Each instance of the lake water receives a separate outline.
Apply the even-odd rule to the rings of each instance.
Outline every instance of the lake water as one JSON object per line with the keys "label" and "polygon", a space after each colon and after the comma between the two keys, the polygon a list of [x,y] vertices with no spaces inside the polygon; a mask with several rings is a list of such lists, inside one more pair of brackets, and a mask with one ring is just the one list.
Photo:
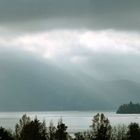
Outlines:
{"label": "lake water", "polygon": [[[93,116],[97,114],[97,112],[100,113],[100,112],[86,111],[62,111],[64,112],[56,111],[51,111],[47,112],[0,112],[0,126],[2,126],[6,128],[14,129],[15,125],[22,116],[23,114],[27,114],[29,116],[33,119],[36,115],[38,119],[42,121],[45,120],[48,126],[51,120],[52,121],[54,122],[54,125],[56,125],[59,119],[62,118],[64,123],[68,126],[68,132],[71,133],[82,131],[86,130],[90,128],[89,126],[92,124],[92,120]],[[140,115],[138,114],[117,114],[114,112],[102,112],[103,113],[104,113],[106,117],[108,117],[112,125],[124,124],[126,125],[130,123],[131,122],[135,122],[140,123]]]}

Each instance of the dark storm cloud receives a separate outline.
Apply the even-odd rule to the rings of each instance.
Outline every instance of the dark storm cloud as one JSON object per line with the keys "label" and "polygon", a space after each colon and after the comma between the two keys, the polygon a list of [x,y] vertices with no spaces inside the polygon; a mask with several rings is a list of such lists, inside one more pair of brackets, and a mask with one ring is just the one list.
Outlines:
{"label": "dark storm cloud", "polygon": [[110,28],[117,29],[130,29],[135,30],[140,29],[140,21],[139,17],[140,9],[139,10],[140,5],[140,1],[138,0],[102,0],[19,0],[13,0],[11,1],[7,0],[4,0],[0,1],[0,24],[4,26],[10,26],[8,27],[23,29],[21,28],[33,29],[33,30],[37,28],[39,29],[50,28],[48,27],[55,28],[70,28],[70,27],[74,28],[81,27],[88,28],[88,27],[96,29],[106,29]]}
{"label": "dark storm cloud", "polygon": [[106,28],[114,28],[131,29],[140,29],[140,21],[139,17],[140,9],[140,1],[138,0],[116,0],[106,0],[102,1],[92,0],[91,4],[92,10],[91,9],[93,16],[93,23],[94,21],[94,16],[95,18],[95,23],[100,25],[97,26],[99,27]]}

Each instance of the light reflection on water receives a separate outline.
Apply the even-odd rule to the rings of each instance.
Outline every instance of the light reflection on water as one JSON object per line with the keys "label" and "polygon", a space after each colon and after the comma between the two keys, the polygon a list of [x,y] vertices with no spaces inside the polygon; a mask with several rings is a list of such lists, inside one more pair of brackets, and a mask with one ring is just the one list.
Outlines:
{"label": "light reflection on water", "polygon": [[[9,128],[14,129],[15,125],[22,116],[23,114],[27,114],[29,116],[33,119],[36,115],[38,119],[42,121],[45,120],[47,125],[49,125],[50,121],[53,121],[54,125],[57,125],[58,120],[61,118],[62,118],[64,123],[68,126],[68,132],[72,133],[75,132],[83,131],[91,128],[89,127],[92,123],[92,119],[94,115],[96,115],[98,111],[62,111],[64,112],[58,111],[50,111],[48,112],[0,112],[0,126],[2,126],[6,128]],[[117,114],[114,112],[103,112],[109,119],[112,125],[124,124],[126,125],[130,123],[131,122],[135,122],[140,123],[140,114]]]}

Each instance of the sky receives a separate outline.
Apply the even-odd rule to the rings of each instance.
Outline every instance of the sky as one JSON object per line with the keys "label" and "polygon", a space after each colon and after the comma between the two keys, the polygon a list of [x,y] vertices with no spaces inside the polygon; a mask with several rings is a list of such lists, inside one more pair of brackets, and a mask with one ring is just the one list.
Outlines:
{"label": "sky", "polygon": [[[3,84],[3,79],[6,79],[6,75],[11,72],[5,72],[6,69],[11,69],[13,62],[18,64],[21,60],[24,64],[30,62],[30,65],[33,72],[39,66],[34,64],[37,60],[41,66],[51,65],[54,70],[61,70],[67,75],[78,78],[77,82],[81,81],[85,84],[87,83],[86,79],[90,77],[94,81],[106,82],[117,81],[128,81],[140,83],[140,71],[139,73],[140,65],[139,61],[140,59],[140,20],[139,16],[140,12],[140,0],[64,0],[25,0],[21,1],[17,0],[0,0],[0,53],[2,62],[1,63],[1,81]],[[133,97],[133,93],[130,93],[130,99],[140,99],[140,97]],[[18,65],[14,65],[15,72],[19,67]],[[42,75],[45,77],[48,74],[44,71]],[[26,66],[23,68],[26,76]],[[3,85],[7,88],[7,83]],[[20,77],[17,81],[20,82]],[[41,73],[41,70],[37,71]],[[23,85],[22,81],[20,85]],[[12,82],[17,82],[16,80]],[[122,100],[123,102],[127,100]]]}

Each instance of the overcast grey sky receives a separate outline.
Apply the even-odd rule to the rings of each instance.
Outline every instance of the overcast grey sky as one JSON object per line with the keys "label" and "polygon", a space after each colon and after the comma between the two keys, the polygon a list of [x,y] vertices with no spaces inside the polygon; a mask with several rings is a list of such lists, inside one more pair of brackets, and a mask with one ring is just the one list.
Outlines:
{"label": "overcast grey sky", "polygon": [[13,1],[5,0],[1,0],[0,3],[0,22],[1,26],[3,26],[11,28],[23,30],[23,29],[32,30],[38,30],[42,29],[42,30],[50,28],[58,28],[56,27],[63,28],[71,27],[74,28],[83,28],[104,29],[111,29],[134,30],[139,30],[140,28],[140,20],[139,16],[140,10],[140,1],[138,0],[102,0],[38,0],[23,0],[25,1],[17,0],[11,0]]}
{"label": "overcast grey sky", "polygon": [[[0,84],[1,94],[7,99],[9,94],[18,92],[20,97],[19,104],[24,103],[29,93],[37,95],[34,103],[30,97],[28,103],[32,106],[37,103],[39,104],[42,103],[44,107],[46,102],[42,97],[39,102],[37,101],[40,94],[48,97],[48,103],[54,96],[63,97],[65,91],[68,95],[72,94],[73,98],[66,96],[69,104],[76,94],[78,96],[82,93],[82,99],[84,102],[86,94],[88,95],[87,101],[91,96],[91,105],[105,105],[97,102],[97,98],[102,102],[113,104],[120,102],[124,102],[128,99],[140,100],[139,92],[140,74],[140,62],[139,64],[140,56],[140,0],[1,0],[0,4]],[[128,94],[127,99],[125,97],[117,96],[118,92],[121,94]],[[110,84],[104,85],[103,81],[110,82]],[[63,102],[60,100],[54,108]],[[76,106],[80,105],[80,99]],[[129,89],[130,85],[134,87]],[[34,85],[35,89],[30,86]],[[104,89],[100,88],[101,84]],[[57,78],[61,79],[61,83]],[[92,104],[93,98],[95,102]],[[49,103],[48,105],[53,108]],[[61,74],[61,78],[58,76]],[[65,86],[63,91],[63,85]]]}
{"label": "overcast grey sky", "polygon": [[[140,20],[139,16],[140,10],[140,1],[138,0],[79,0],[26,0],[22,1],[16,0],[8,1],[10,0],[2,0],[0,3],[0,48],[1,52],[5,49],[10,52],[12,50],[19,51],[19,53],[23,51],[33,54],[43,60],[49,61],[54,64],[58,67],[58,65],[64,69],[66,64],[70,65],[72,70],[73,64],[89,75],[93,72],[93,66],[88,66],[93,64],[96,68],[95,61],[91,63],[97,56],[100,61],[105,68],[107,61],[104,62],[104,56],[108,55],[112,58],[114,56],[119,60],[115,61],[116,66],[122,62],[121,55],[132,59],[132,56],[140,56],[140,35],[139,31],[140,27]],[[125,60],[124,65],[129,65],[129,61]],[[97,72],[95,77],[99,77],[96,75],[101,75],[105,78],[101,73]],[[108,62],[112,65],[115,59],[109,59],[113,62]],[[134,64],[139,66],[139,62]],[[120,70],[118,75],[122,75]],[[95,71],[100,71],[99,69]],[[101,70],[104,68],[100,68]]]}

